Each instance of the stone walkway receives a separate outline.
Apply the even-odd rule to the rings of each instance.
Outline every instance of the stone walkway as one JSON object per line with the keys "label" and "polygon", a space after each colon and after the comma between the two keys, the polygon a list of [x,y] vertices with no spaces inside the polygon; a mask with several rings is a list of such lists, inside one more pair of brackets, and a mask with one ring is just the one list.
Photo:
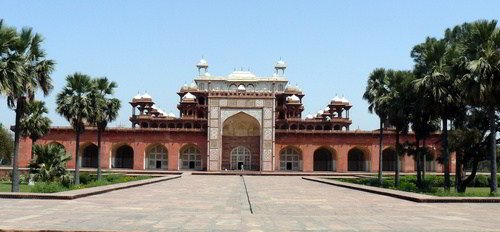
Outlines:
{"label": "stone walkway", "polygon": [[198,231],[287,231],[291,230],[342,231],[500,231],[500,204],[431,204],[415,203],[397,199],[303,180],[299,177],[263,176],[246,176],[245,179],[253,211],[251,214],[242,178],[238,176],[198,176],[184,175],[182,178],[140,187],[116,191],[99,195],[66,201],[60,200],[42,200],[0,199],[0,229],[15,229],[115,230],[138,231]]}

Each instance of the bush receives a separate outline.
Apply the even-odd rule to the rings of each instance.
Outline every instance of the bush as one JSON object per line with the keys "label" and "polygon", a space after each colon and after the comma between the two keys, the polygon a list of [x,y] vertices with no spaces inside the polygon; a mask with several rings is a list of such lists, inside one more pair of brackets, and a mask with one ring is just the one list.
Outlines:
{"label": "bush", "polygon": [[490,178],[489,176],[481,175],[477,175],[468,186],[471,187],[489,187],[490,183]]}
{"label": "bush", "polygon": [[52,193],[64,191],[69,190],[61,184],[56,182],[38,182],[40,183],[36,183],[30,190],[31,192],[40,193]]}
{"label": "bush", "polygon": [[91,174],[87,173],[81,173],[80,176],[80,182],[81,184],[85,184],[90,183],[90,182],[95,180],[95,179]]}
{"label": "bush", "polygon": [[106,176],[105,179],[109,182],[116,182],[120,179],[123,178],[124,175],[122,174],[110,174]]}

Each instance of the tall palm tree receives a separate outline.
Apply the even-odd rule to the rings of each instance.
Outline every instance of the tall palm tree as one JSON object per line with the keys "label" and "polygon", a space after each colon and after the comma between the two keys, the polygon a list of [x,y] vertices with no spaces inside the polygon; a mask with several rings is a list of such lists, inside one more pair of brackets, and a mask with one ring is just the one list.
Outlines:
{"label": "tall palm tree", "polygon": [[33,147],[38,139],[42,137],[48,133],[50,128],[51,120],[44,114],[48,114],[48,110],[44,102],[34,100],[30,102],[27,102],[25,116],[21,118],[20,124],[21,126],[21,135],[24,137],[29,137],[32,141],[32,148],[31,157],[33,160]]}
{"label": "tall palm tree", "polygon": [[69,121],[75,132],[76,139],[75,152],[75,173],[74,182],[77,186],[80,182],[79,175],[79,171],[81,160],[79,156],[80,142],[80,135],[84,132],[86,123],[88,123],[93,114],[92,99],[94,84],[89,76],[81,73],[75,73],[66,77],[66,85],[63,89],[57,96],[56,102],[57,106],[56,111]]}
{"label": "tall palm tree", "polygon": [[398,187],[400,183],[400,159],[402,151],[400,141],[400,135],[407,132],[409,128],[409,119],[411,108],[411,96],[407,93],[411,91],[412,83],[415,79],[411,71],[392,71],[387,73],[388,81],[389,93],[387,97],[387,103],[389,106],[388,115],[387,113],[389,123],[395,127],[396,136],[395,151],[396,149],[395,170],[395,187]]}
{"label": "tall palm tree", "polygon": [[389,94],[387,77],[385,69],[381,68],[377,68],[369,75],[366,89],[363,95],[363,99],[368,100],[369,105],[368,109],[370,113],[376,113],[379,117],[379,162],[378,179],[381,186],[383,182],[382,178],[383,162],[382,156],[383,150],[383,142],[384,122],[387,117],[387,106],[385,97]]}
{"label": "tall palm tree", "polygon": [[436,105],[440,107],[432,107],[432,113],[440,117],[442,122],[442,156],[445,174],[444,189],[449,192],[451,186],[450,175],[448,135],[448,120],[452,120],[457,109],[458,91],[456,87],[457,80],[453,75],[450,68],[455,60],[455,51],[449,47],[446,41],[428,37],[425,42],[414,47],[411,54],[415,62],[415,73],[417,77],[414,83],[424,97],[429,101],[427,105]]}
{"label": "tall palm tree", "polygon": [[500,28],[497,27],[497,20],[490,21],[478,21],[471,24],[469,28],[470,32],[468,37],[465,41],[466,53],[471,59],[467,63],[467,68],[471,73],[466,75],[468,91],[472,95],[471,99],[477,104],[486,108],[488,113],[489,131],[489,151],[491,179],[490,186],[491,193],[497,193],[497,183],[496,172],[497,168],[496,157],[496,112],[500,103]]}
{"label": "tall palm tree", "polygon": [[31,28],[23,28],[16,37],[17,37],[8,50],[7,54],[2,55],[2,59],[10,60],[10,62],[6,62],[2,68],[4,72],[1,76],[5,76],[8,88],[3,88],[2,94],[6,95],[9,108],[13,109],[16,115],[14,131],[14,148],[12,178],[12,192],[19,192],[19,180],[18,163],[19,143],[20,135],[22,130],[20,123],[21,119],[24,115],[26,101],[34,98],[35,91],[40,90],[46,97],[53,87],[50,75],[54,71],[55,62],[46,58],[45,51],[40,47],[43,40],[42,36],[37,33],[33,33]]}
{"label": "tall palm tree", "polygon": [[97,127],[97,145],[98,149],[97,160],[97,177],[99,181],[101,178],[101,147],[102,135],[106,128],[109,122],[115,121],[118,116],[118,112],[120,108],[120,101],[115,98],[109,98],[109,96],[113,94],[114,90],[117,86],[116,82],[110,81],[105,77],[103,78],[98,78],[93,80],[95,90],[92,99],[93,115],[89,118],[89,122]]}

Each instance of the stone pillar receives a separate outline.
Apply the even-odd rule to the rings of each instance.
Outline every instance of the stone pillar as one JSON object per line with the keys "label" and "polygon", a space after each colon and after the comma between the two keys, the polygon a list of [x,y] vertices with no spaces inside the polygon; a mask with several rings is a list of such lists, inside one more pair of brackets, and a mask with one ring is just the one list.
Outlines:
{"label": "stone pillar", "polygon": [[102,143],[101,141],[101,149],[100,153],[101,157],[101,168],[106,169],[111,168],[111,163],[112,147],[112,143],[103,141]]}
{"label": "stone pillar", "polygon": [[145,166],[144,165],[144,161],[146,145],[145,143],[135,142],[137,143],[130,144],[132,147],[134,151],[134,158],[133,169],[139,170],[143,170]]}
{"label": "stone pillar", "polygon": [[312,146],[307,146],[307,145],[303,147],[302,146],[303,164],[303,171],[306,172],[310,172],[314,171],[314,151],[316,147]]}
{"label": "stone pillar", "polygon": [[405,154],[402,158],[402,166],[401,164],[402,169],[401,172],[412,172],[416,171],[415,166],[415,161],[412,156]]}
{"label": "stone pillar", "polygon": [[180,163],[179,165],[180,155],[180,150],[182,145],[177,143],[168,143],[170,144],[165,144],[168,150],[168,170],[171,171],[175,171],[180,169]]}
{"label": "stone pillar", "polygon": [[344,145],[336,145],[338,146],[334,146],[334,147],[337,152],[337,172],[347,172],[348,170],[348,152],[351,147]]}
{"label": "stone pillar", "polygon": [[370,161],[370,171],[373,172],[378,172],[379,168],[379,146],[377,145],[373,145],[369,147],[368,146]]}

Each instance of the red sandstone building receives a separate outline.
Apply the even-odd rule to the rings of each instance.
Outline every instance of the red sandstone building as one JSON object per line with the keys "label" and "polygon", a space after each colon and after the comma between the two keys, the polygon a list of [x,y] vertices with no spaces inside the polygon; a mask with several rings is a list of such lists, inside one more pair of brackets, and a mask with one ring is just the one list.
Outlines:
{"label": "red sandstone building", "polygon": [[[207,72],[208,64],[203,58],[197,65],[199,74],[190,85],[184,85],[178,93],[180,100],[178,105],[179,117],[171,113],[166,113],[156,107],[152,97],[147,94],[135,96],[130,103],[134,112],[130,118],[132,128],[110,128],[103,134],[101,168],[119,169],[194,170],[221,171],[242,169],[256,171],[323,171],[346,172],[355,171],[376,172],[379,167],[378,131],[370,131],[350,130],[351,122],[349,112],[352,106],[345,97],[335,97],[314,115],[302,116],[304,108],[302,101],[304,94],[298,87],[289,85],[284,75],[286,64],[280,60],[275,66],[276,73],[269,77],[258,77],[248,71],[235,71],[227,76],[212,76]],[[97,168],[96,130],[89,129],[81,136],[81,167]],[[48,134],[37,142],[41,144],[58,143],[74,156],[75,143],[73,130],[68,127],[53,127]],[[384,133],[383,171],[391,171],[395,169],[394,135],[391,131]],[[27,138],[22,140],[20,164],[27,167],[30,157],[31,141]],[[408,155],[400,158],[402,172],[412,172],[416,169],[414,159]],[[444,168],[434,160],[427,160],[427,171],[441,172]],[[437,152],[437,135],[426,143]],[[412,135],[403,136],[402,141],[412,140]],[[70,162],[69,167],[74,167],[74,162]]]}

